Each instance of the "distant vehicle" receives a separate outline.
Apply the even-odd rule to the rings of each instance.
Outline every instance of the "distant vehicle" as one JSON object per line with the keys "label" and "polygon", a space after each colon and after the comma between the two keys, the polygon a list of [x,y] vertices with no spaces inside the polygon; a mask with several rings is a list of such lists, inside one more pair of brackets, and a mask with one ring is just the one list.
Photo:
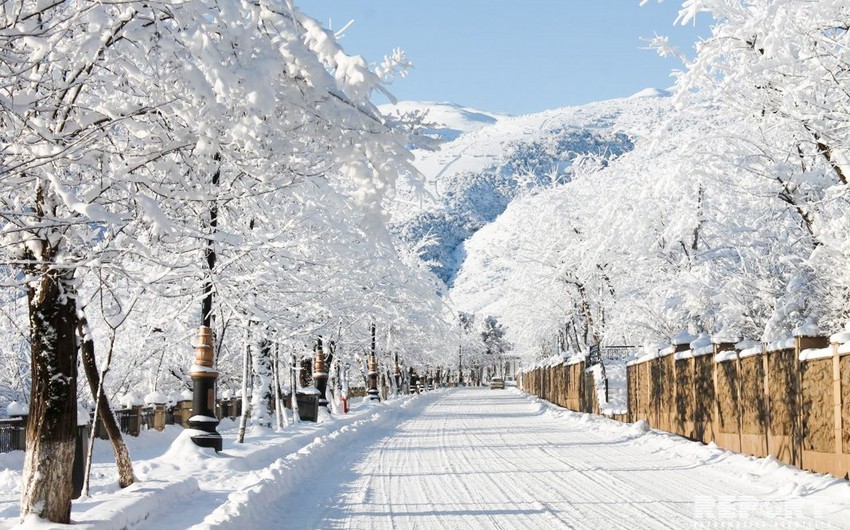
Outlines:
{"label": "distant vehicle", "polygon": [[501,378],[491,378],[490,381],[490,389],[503,389],[505,388],[505,384],[503,379]]}

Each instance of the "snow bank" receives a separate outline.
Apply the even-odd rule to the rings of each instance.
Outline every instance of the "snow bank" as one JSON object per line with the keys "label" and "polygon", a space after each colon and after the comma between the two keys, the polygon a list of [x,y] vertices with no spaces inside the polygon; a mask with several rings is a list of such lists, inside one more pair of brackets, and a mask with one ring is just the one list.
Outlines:
{"label": "snow bank", "polygon": [[167,511],[178,508],[183,500],[197,492],[199,488],[197,480],[188,477],[178,481],[166,481],[152,480],[136,483],[110,496],[112,498],[74,518],[74,528],[90,530],[124,530],[149,518],[151,513]]}
{"label": "snow bank", "polygon": [[372,435],[382,426],[396,421],[407,412],[406,410],[414,400],[428,396],[432,397],[440,393],[434,392],[428,394],[408,396],[380,405],[369,401],[367,409],[374,411],[368,417],[340,427],[327,434],[319,436],[299,450],[276,460],[273,464],[252,474],[245,482],[249,485],[231,493],[226,501],[205,518],[203,522],[191,528],[209,530],[221,528],[256,528],[269,506],[297,490],[303,481],[311,479],[333,455],[344,451],[347,446],[362,436]]}
{"label": "snow bank", "polygon": [[[671,433],[651,429],[644,420],[629,424],[595,415],[567,410],[517,390],[512,391],[523,395],[542,410],[543,414],[572,423],[576,428],[605,434],[609,443],[645,446],[652,452],[664,453],[672,458],[683,458],[692,462],[694,467],[701,467],[705,473],[720,474],[727,476],[730,485],[739,481],[759,484],[772,493],[762,499],[782,507],[792,507],[799,510],[788,514],[792,517],[806,513],[800,501],[805,501],[807,513],[818,522],[818,526],[805,526],[808,522],[800,518],[799,527],[830,527],[829,523],[842,528],[847,527],[848,499],[850,495],[850,483],[827,474],[808,472],[782,462],[771,456],[760,458],[722,449],[712,443],[704,445]],[[747,527],[748,521],[732,521],[734,525],[717,525],[718,528]],[[776,527],[784,527],[785,519],[777,519]]]}

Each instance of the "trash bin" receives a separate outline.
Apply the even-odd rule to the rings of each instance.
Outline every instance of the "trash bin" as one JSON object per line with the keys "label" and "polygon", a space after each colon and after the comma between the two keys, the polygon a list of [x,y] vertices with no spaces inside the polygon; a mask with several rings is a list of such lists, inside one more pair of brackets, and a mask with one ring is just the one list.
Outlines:
{"label": "trash bin", "polygon": [[309,421],[316,422],[318,417],[319,397],[318,391],[314,392],[310,392],[307,388],[306,391],[300,391],[296,392],[296,396],[299,418],[303,421]]}

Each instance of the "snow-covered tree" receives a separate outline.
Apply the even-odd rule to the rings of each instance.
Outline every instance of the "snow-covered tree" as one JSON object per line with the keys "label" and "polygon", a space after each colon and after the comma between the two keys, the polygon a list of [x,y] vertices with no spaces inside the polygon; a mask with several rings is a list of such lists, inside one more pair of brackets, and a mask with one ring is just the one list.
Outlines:
{"label": "snow-covered tree", "polygon": [[[220,323],[236,317],[245,323],[263,313],[261,304],[280,303],[257,296],[248,306],[241,295],[261,275],[260,247],[286,238],[287,217],[274,217],[261,231],[252,229],[274,205],[321,203],[330,191],[350,206],[348,224],[362,226],[361,236],[382,225],[381,205],[398,176],[397,166],[408,158],[401,139],[384,124],[369,98],[373,90],[381,90],[381,79],[359,58],[345,54],[329,33],[287,1],[221,3],[212,1],[161,2],[81,0],[47,3],[23,1],[3,3],[2,12],[2,139],[3,263],[10,267],[10,279],[28,291],[32,353],[32,395],[21,515],[35,514],[55,522],[68,522],[77,380],[77,311],[96,305],[98,317],[123,322],[129,339],[170,332],[164,342],[185,342],[204,293],[215,293]],[[307,266],[318,254],[301,255],[297,244],[274,248],[265,264],[289,263],[288,272]],[[110,300],[135,299],[139,313],[103,311],[103,292],[120,293]],[[154,300],[166,299],[174,310],[176,326],[158,326]],[[349,229],[327,221],[332,233]],[[93,338],[104,337],[104,329],[94,328]],[[266,290],[270,297],[287,287]],[[251,270],[244,266],[248,259],[256,260]]]}

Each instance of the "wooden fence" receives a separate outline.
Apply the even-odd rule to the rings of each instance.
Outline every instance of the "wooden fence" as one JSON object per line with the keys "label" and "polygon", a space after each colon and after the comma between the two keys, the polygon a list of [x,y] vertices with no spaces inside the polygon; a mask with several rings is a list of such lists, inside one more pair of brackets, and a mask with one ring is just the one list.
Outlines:
{"label": "wooden fence", "polygon": [[582,360],[577,362],[566,362],[525,371],[519,373],[519,385],[525,391],[536,395],[555,404],[571,410],[599,414],[599,406],[594,379],[592,373],[586,373],[586,362]]}
{"label": "wooden fence", "polygon": [[[185,429],[192,414],[192,400],[183,400],[172,405],[158,404],[118,409],[113,411],[121,432],[131,436],[138,436],[142,431],[149,430],[162,431],[166,425],[182,425]],[[26,449],[26,416],[17,416],[6,419],[0,419],[0,453]],[[216,401],[215,410],[218,419],[228,418],[233,419],[238,418],[242,412],[242,398],[223,398]],[[91,413],[91,421],[95,426],[95,436],[102,439],[109,439],[101,420],[94,422],[94,413]],[[349,398],[366,396],[366,389],[354,387],[349,391]],[[283,397],[284,405],[288,410],[291,406],[291,396],[286,393]],[[274,400],[269,400],[270,413],[274,413]]]}
{"label": "wooden fence", "polygon": [[[703,443],[713,442],[720,447],[757,456],[771,456],[800,468],[847,478],[850,471],[850,350],[824,337],[799,336],[790,341],[738,351],[733,344],[720,344],[694,351],[687,345],[672,346],[659,355],[632,363],[627,368],[628,414],[618,419],[633,422],[644,419],[653,428],[675,433]],[[583,363],[535,369],[522,374],[520,383],[523,390],[571,410],[598,413],[598,404],[588,402],[585,390],[592,382],[584,372]]]}

